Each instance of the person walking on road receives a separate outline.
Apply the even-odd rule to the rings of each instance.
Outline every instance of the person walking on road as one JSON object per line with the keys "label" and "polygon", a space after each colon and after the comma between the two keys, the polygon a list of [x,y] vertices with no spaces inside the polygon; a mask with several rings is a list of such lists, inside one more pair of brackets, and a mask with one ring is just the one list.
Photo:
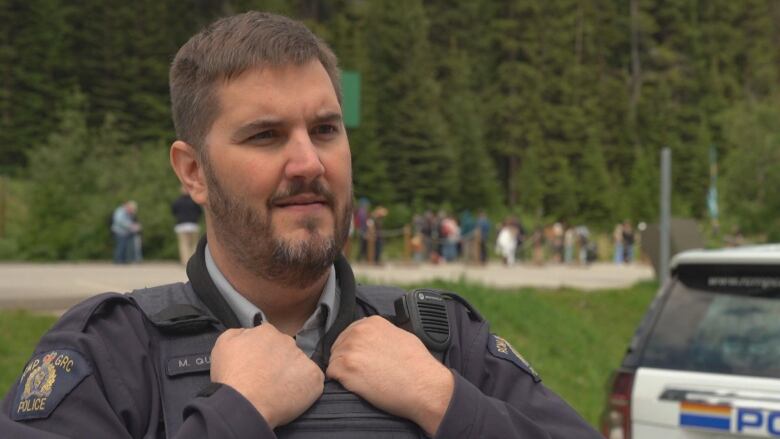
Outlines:
{"label": "person walking on road", "polygon": [[623,257],[623,261],[627,264],[631,263],[633,259],[635,236],[633,228],[630,222],[627,219],[622,226]]}
{"label": "person walking on road", "polygon": [[137,210],[137,203],[130,199],[115,209],[112,218],[112,223],[111,230],[114,236],[115,242],[113,261],[117,264],[124,264],[134,261],[136,250],[134,249],[136,234],[140,232],[141,228],[140,224],[136,221],[135,217]]}
{"label": "person walking on road", "polygon": [[186,265],[190,257],[194,254],[199,236],[200,231],[199,220],[202,214],[202,208],[192,200],[185,186],[181,186],[181,195],[171,204],[171,210],[176,222],[174,229],[177,236],[179,254],[179,258],[182,265]]}
{"label": "person walking on road", "polygon": [[614,263],[617,265],[621,265],[624,261],[623,225],[622,223],[618,223],[615,227],[613,231],[614,255]]}
{"label": "person walking on road", "polygon": [[478,217],[476,225],[476,229],[480,231],[479,247],[479,256],[481,264],[486,264],[488,259],[488,247],[489,237],[492,225],[484,210],[479,210]]}
{"label": "person walking on road", "polygon": [[496,252],[503,257],[504,263],[508,266],[514,266],[517,243],[517,235],[518,231],[511,219],[506,219],[497,236],[496,245]]}
{"label": "person walking on road", "polygon": [[574,260],[574,252],[576,241],[576,232],[574,227],[568,226],[565,230],[563,239],[564,245],[564,264],[571,264]]}
{"label": "person walking on road", "polygon": [[442,255],[445,262],[454,262],[457,257],[457,246],[460,240],[461,234],[459,225],[452,215],[446,215],[442,221],[440,229],[441,231],[440,236],[442,240]]}

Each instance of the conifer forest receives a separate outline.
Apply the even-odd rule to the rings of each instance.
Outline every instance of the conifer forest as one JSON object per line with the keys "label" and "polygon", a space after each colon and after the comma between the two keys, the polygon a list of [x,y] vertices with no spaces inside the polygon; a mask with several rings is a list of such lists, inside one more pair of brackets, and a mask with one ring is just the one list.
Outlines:
{"label": "conifer forest", "polygon": [[426,209],[455,211],[485,209],[497,220],[512,212],[528,223],[564,221],[606,231],[622,220],[657,222],[660,150],[669,146],[673,159],[673,215],[696,219],[709,228],[716,201],[721,234],[735,229],[761,240],[780,240],[780,0],[285,0],[0,0],[0,229],[0,258],[71,259],[107,257],[112,243],[105,219],[126,198],[138,200],[147,255],[165,257],[176,253],[169,205],[180,189],[168,163],[168,148],[174,137],[168,97],[168,67],[178,48],[194,33],[217,17],[253,9],[282,13],[303,21],[334,48],[342,69],[360,73],[360,126],[348,129],[352,151],[355,196],[389,207],[388,223],[402,224]]}

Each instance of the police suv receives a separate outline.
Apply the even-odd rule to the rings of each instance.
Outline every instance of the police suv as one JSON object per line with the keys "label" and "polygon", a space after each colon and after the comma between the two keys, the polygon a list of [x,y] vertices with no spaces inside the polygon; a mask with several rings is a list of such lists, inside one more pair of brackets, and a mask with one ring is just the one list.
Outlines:
{"label": "police suv", "polygon": [[683,439],[754,437],[780,437],[780,244],[729,249],[687,251],[672,258],[670,279],[662,288],[642,321],[612,382],[612,388],[602,422],[602,433],[609,439]]}

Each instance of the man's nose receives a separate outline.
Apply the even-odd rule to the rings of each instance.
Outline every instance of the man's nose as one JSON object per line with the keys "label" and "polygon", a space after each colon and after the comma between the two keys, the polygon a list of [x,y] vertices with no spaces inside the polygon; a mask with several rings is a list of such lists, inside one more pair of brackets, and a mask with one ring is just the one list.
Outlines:
{"label": "man's nose", "polygon": [[325,169],[320,157],[320,152],[317,145],[313,143],[311,138],[308,132],[300,132],[292,136],[287,147],[288,158],[285,167],[285,177],[289,179],[302,178],[306,181],[312,181],[324,174]]}

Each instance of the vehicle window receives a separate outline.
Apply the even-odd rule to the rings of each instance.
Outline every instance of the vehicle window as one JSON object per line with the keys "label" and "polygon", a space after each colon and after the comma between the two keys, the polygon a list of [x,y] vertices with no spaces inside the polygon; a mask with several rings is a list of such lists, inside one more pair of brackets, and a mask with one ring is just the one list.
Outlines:
{"label": "vehicle window", "polygon": [[696,282],[676,281],[649,336],[640,361],[641,366],[659,368],[768,377],[780,377],[780,291],[770,278],[742,277],[739,281],[722,281],[723,277],[712,277],[704,283],[699,275]]}

